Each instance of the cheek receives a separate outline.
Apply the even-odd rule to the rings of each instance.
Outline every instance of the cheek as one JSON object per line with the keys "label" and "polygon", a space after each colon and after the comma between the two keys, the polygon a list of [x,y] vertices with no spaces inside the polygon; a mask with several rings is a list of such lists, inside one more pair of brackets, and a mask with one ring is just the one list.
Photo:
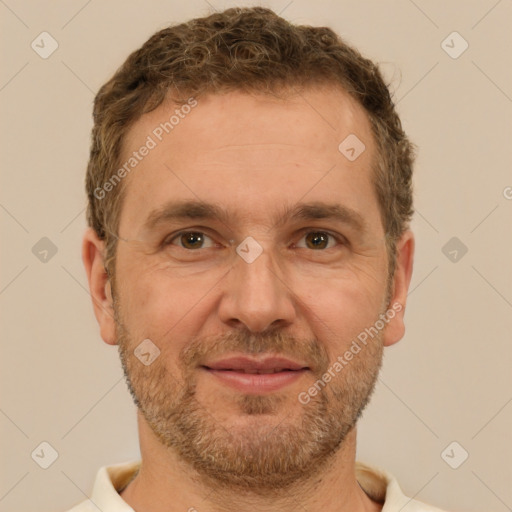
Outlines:
{"label": "cheek", "polygon": [[323,283],[316,280],[303,280],[300,288],[297,288],[297,296],[302,304],[302,311],[315,336],[325,345],[331,359],[335,358],[344,352],[354,339],[363,331],[374,324],[379,316],[384,298],[385,288],[381,283],[373,278],[363,280],[350,277],[336,279],[332,277]]}
{"label": "cheek", "polygon": [[183,348],[179,343],[184,343],[198,332],[207,317],[214,291],[215,284],[223,276],[210,273],[192,276],[188,275],[180,276],[179,272],[170,270],[167,265],[157,263],[152,265],[127,265],[119,269],[120,301],[123,319],[132,336],[143,339],[149,338],[162,350],[171,350],[176,353]]}

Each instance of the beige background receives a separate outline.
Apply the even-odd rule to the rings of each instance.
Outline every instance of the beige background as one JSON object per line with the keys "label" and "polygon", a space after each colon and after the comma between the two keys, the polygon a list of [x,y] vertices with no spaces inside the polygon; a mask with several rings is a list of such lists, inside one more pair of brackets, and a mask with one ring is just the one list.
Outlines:
{"label": "beige background", "polygon": [[[509,0],[456,1],[394,0],[364,2],[336,1],[275,0],[264,3],[294,22],[331,26],[367,55],[380,63],[390,81],[406,131],[420,148],[415,182],[417,254],[407,313],[407,334],[399,344],[387,350],[383,372],[371,405],[360,422],[358,458],[393,472],[406,494],[453,511],[512,511],[512,342],[512,175],[511,171],[512,69],[510,63],[512,4]],[[0,402],[1,454],[0,511],[60,511],[88,497],[98,467],[139,457],[134,406],[124,383],[116,349],[100,341],[80,257],[80,243],[85,224],[83,180],[88,153],[92,100],[96,91],[129,54],[159,28],[232,5],[250,5],[254,3],[215,0],[167,1],[32,1],[0,0],[0,25],[3,53],[0,82],[2,185],[0,195],[1,249],[0,304],[2,319],[1,393]],[[47,60],[31,49],[31,42],[43,31],[49,32],[60,46]],[[30,454],[45,440],[58,452],[58,459],[45,471],[35,463]],[[458,59],[450,58],[440,43],[455,30],[470,44]],[[458,469],[452,469],[440,455],[455,440],[470,454]],[[42,263],[31,250],[42,237],[47,237],[57,246],[57,254]],[[469,249],[457,262],[451,261],[441,250],[455,236]],[[461,448],[455,448],[450,461],[460,460]],[[457,50],[461,41],[447,42]]]}

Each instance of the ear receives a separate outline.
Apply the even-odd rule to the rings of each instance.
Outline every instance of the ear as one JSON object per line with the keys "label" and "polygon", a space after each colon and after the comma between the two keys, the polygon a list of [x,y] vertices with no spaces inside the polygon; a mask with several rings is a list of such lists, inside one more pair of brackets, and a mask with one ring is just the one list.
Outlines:
{"label": "ear", "polygon": [[105,343],[113,345],[117,345],[113,305],[110,281],[104,265],[104,253],[105,245],[104,241],[99,239],[96,233],[92,228],[88,228],[84,235],[82,247],[82,258],[86,272],[95,315],[100,327],[100,334]]}
{"label": "ear", "polygon": [[391,297],[389,302],[387,315],[390,320],[384,331],[383,339],[384,346],[389,346],[399,341],[404,335],[405,331],[404,318],[407,295],[412,275],[415,242],[413,232],[408,229],[398,241],[396,251],[396,266],[391,288]]}

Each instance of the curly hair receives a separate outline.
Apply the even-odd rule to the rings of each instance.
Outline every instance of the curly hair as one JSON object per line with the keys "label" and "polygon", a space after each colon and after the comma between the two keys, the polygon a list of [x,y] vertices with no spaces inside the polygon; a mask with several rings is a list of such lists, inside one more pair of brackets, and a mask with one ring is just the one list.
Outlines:
{"label": "curly hair", "polygon": [[111,178],[119,165],[123,141],[129,129],[142,115],[155,109],[169,96],[178,104],[184,104],[187,98],[232,91],[274,94],[282,90],[323,84],[339,86],[354,98],[366,110],[376,142],[378,156],[373,164],[372,179],[378,199],[389,259],[389,275],[393,275],[396,264],[396,242],[407,228],[413,212],[412,199],[412,170],[415,148],[404,132],[389,91],[376,64],[347,44],[331,28],[294,25],[266,8],[233,8],[166,28],[154,34],[142,47],[131,54],[110,80],[101,87],[94,100],[92,140],[86,179],[88,202],[87,221],[106,245],[105,268],[113,272],[119,220],[124,188],[122,183],[100,199],[95,191]]}

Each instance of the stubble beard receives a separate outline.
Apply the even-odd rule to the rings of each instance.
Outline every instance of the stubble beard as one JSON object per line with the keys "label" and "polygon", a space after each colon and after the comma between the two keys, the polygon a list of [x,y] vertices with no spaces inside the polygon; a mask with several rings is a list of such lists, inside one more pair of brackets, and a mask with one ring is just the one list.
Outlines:
{"label": "stubble beard", "polygon": [[[349,432],[353,429],[372,395],[382,362],[382,349],[381,333],[373,339],[327,384],[306,404],[301,404],[296,396],[290,397],[286,392],[263,395],[241,394],[236,400],[240,416],[251,417],[242,427],[219,423],[206,403],[201,403],[196,393],[198,372],[197,361],[206,354],[221,354],[233,351],[255,354],[266,352],[301,359],[315,368],[314,376],[304,385],[309,387],[327,371],[331,363],[321,342],[315,339],[301,342],[278,331],[255,335],[242,330],[211,338],[193,340],[180,355],[181,375],[172,375],[165,365],[165,347],[160,346],[161,354],[150,366],[143,365],[132,353],[139,342],[133,339],[116,311],[117,333],[120,357],[127,384],[134,401],[150,427],[163,446],[171,449],[197,472],[198,477],[210,485],[258,494],[267,495],[298,484],[304,484],[330,464]],[[299,410],[279,421],[280,407],[294,402]]]}

